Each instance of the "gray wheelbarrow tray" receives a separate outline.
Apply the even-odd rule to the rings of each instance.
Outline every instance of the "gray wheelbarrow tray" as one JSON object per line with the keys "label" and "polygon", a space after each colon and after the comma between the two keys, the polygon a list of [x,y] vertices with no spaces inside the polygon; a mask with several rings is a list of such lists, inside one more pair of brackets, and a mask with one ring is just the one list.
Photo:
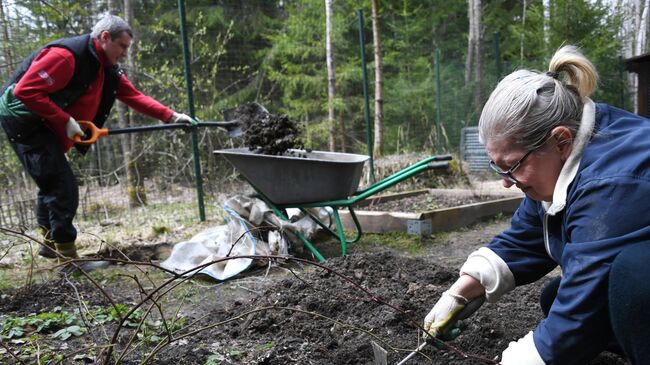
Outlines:
{"label": "gray wheelbarrow tray", "polygon": [[[248,182],[281,219],[288,220],[285,213],[285,208],[298,208],[309,216],[321,227],[334,237],[340,239],[342,255],[347,255],[347,244],[355,243],[361,238],[362,230],[352,207],[361,200],[365,199],[417,174],[430,169],[446,169],[452,157],[448,155],[430,156],[362,190],[357,190],[362,173],[364,164],[370,158],[365,155],[319,151],[290,150],[281,156],[257,154],[245,148],[214,150],[215,154],[222,155]],[[346,239],[338,212],[339,208],[347,208],[356,226],[356,237],[351,240]],[[306,208],[331,207],[336,225],[336,231],[309,212]],[[297,234],[300,239],[312,253],[318,261],[323,262],[324,258],[303,235]]]}

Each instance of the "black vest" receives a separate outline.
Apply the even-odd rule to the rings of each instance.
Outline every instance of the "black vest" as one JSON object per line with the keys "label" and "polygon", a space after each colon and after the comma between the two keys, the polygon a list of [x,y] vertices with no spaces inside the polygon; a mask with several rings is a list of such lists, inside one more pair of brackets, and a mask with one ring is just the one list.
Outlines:
{"label": "black vest", "polygon": [[[92,82],[97,78],[100,62],[96,53],[95,46],[89,34],[80,36],[60,39],[49,43],[32,54],[24,60],[8,81],[2,88],[0,95],[4,93],[6,88],[18,82],[24,75],[34,60],[44,48],[55,47],[62,47],[67,49],[75,56],[75,68],[73,76],[67,85],[61,90],[49,95],[53,102],[63,109],[72,104],[84,93]],[[99,106],[96,114],[92,121],[96,125],[101,128],[105,122],[115,101],[120,78],[123,72],[117,65],[104,67],[104,82]]]}

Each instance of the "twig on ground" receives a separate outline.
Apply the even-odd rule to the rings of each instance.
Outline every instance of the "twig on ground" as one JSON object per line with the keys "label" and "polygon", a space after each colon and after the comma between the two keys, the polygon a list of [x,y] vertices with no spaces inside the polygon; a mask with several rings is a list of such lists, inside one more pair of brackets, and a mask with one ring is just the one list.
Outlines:
{"label": "twig on ground", "polygon": [[9,353],[11,357],[19,363],[25,365],[26,363],[19,358],[2,340],[2,338],[0,338],[0,346],[1,346]]}

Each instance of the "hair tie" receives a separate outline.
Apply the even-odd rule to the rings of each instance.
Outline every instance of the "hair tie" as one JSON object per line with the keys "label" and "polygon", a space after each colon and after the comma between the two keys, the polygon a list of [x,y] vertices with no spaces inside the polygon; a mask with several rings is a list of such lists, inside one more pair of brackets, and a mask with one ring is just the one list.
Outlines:
{"label": "hair tie", "polygon": [[559,77],[559,73],[557,72],[552,71],[548,71],[547,70],[546,75],[552,78],[557,80]]}

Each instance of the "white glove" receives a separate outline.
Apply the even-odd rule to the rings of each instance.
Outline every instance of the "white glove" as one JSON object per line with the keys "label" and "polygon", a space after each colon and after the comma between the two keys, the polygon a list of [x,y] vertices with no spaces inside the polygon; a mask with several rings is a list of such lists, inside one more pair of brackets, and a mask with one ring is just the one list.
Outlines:
{"label": "white glove", "polygon": [[84,135],[84,131],[82,130],[80,126],[77,122],[73,117],[70,117],[65,126],[66,128],[66,132],[69,139],[73,139],[76,135],[82,136]]}
{"label": "white glove", "polygon": [[429,313],[425,318],[424,323],[425,330],[430,334],[435,337],[443,335],[453,327],[458,318],[459,312],[464,309],[469,300],[459,295],[450,293],[449,291],[445,291]]}
{"label": "white glove", "polygon": [[172,123],[180,123],[182,122],[187,123],[192,125],[196,125],[197,124],[196,120],[185,114],[181,113],[173,112],[173,114],[171,118],[170,118]]}
{"label": "white glove", "polygon": [[502,354],[501,365],[545,365],[545,363],[542,359],[537,350],[533,340],[533,333],[532,331],[516,342],[510,342],[508,347]]}

